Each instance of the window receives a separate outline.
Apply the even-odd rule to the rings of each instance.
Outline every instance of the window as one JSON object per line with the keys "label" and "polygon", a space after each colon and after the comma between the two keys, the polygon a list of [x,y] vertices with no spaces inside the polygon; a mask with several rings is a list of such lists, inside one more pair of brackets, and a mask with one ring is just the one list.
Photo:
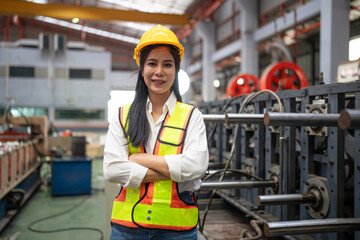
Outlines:
{"label": "window", "polygon": [[35,74],[35,70],[34,67],[25,67],[19,66],[13,67],[15,66],[10,66],[10,77],[21,77],[34,78]]}
{"label": "window", "polygon": [[28,117],[37,116],[47,116],[48,114],[48,112],[46,108],[25,107],[12,107],[10,111],[13,117],[19,117],[24,116]]}
{"label": "window", "polygon": [[106,112],[102,109],[56,109],[55,114],[55,118],[64,120],[66,119],[77,120],[75,119],[82,120],[86,120],[97,119],[101,120],[104,119],[104,112]]}
{"label": "window", "polygon": [[86,79],[91,80],[92,76],[91,71],[92,73],[91,69],[70,69],[69,75],[70,79]]}

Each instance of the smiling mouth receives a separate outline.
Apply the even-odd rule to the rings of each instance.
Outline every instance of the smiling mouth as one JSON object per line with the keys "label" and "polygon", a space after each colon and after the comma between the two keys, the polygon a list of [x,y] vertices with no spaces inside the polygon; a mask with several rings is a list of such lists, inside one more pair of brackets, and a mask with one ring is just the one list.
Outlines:
{"label": "smiling mouth", "polygon": [[166,82],[167,81],[159,80],[152,80],[153,83],[157,84],[161,84]]}

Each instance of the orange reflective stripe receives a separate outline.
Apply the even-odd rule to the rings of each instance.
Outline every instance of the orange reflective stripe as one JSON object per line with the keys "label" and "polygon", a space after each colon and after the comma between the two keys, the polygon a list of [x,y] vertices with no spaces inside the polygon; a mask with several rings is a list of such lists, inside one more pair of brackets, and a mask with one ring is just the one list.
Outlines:
{"label": "orange reflective stripe", "polygon": [[173,181],[172,189],[173,187],[171,202],[170,207],[173,208],[196,208],[196,206],[192,205],[188,205],[181,200],[178,195],[176,189],[176,182]]}
{"label": "orange reflective stripe", "polygon": [[122,188],[120,193],[118,197],[117,196],[116,201],[125,202],[126,198],[126,193],[127,189],[126,188]]}
{"label": "orange reflective stripe", "polygon": [[[183,128],[185,129],[187,126],[190,116],[192,112],[192,109],[195,107],[192,107],[191,111],[189,111],[187,112],[186,121],[185,119],[184,124],[182,128]],[[178,148],[178,150],[177,154],[180,154],[182,149],[183,148]],[[185,136],[182,135],[184,135],[184,131],[181,133],[180,139],[181,139]]]}
{"label": "orange reflective stripe", "polygon": [[[160,143],[157,139],[156,141],[154,151],[154,155],[159,155],[158,152],[159,154]],[[168,113],[167,114],[163,123],[163,125],[166,125],[170,116]],[[159,137],[161,140],[163,133],[163,132],[161,132]],[[161,131],[161,128],[160,129]]]}
{"label": "orange reflective stripe", "polygon": [[[147,224],[141,224],[141,227],[148,228],[163,229],[167,230],[184,231],[194,229],[194,227],[196,227],[196,225],[194,226],[184,226],[180,227],[164,225]],[[167,216],[170,217],[172,216]]]}
{"label": "orange reflective stripe", "polygon": [[115,219],[113,219],[112,217],[111,222],[114,223],[125,226],[130,227],[137,228],[138,226],[131,221],[126,221]]}
{"label": "orange reflective stripe", "polygon": [[124,118],[124,107],[121,107],[120,110],[120,115],[121,123],[123,126],[124,127],[125,127]]}
{"label": "orange reflective stripe", "polygon": [[152,205],[153,201],[154,184],[154,182],[150,182],[152,183],[149,183],[147,194],[145,191],[145,183],[142,183],[143,186],[144,184],[144,188],[141,188],[140,196],[144,196],[145,192],[146,194],[146,195],[142,201],[140,202],[141,204]]}

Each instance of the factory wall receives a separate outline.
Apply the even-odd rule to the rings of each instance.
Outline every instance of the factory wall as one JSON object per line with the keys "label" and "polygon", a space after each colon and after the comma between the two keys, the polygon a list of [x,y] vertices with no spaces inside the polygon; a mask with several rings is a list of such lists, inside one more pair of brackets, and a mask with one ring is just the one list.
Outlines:
{"label": "factory wall", "polygon": [[[10,102],[17,107],[52,108],[54,109],[83,110],[91,109],[104,111],[104,119],[99,119],[106,122],[107,116],[107,103],[110,98],[110,90],[134,90],[136,84],[137,72],[127,71],[111,71],[111,52],[97,52],[78,50],[56,51],[46,51],[35,48],[14,48],[0,47],[0,108],[5,109]],[[14,73],[16,68],[21,68],[17,71],[30,71],[30,74]],[[52,114],[48,114],[51,120],[56,120]]]}

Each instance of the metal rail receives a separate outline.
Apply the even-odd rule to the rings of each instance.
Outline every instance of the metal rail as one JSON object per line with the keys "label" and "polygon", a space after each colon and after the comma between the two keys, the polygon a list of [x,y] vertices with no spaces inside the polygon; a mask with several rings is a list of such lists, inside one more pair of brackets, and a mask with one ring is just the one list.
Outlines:
{"label": "metal rail", "polygon": [[338,126],[338,119],[340,115],[335,113],[333,114],[328,114],[306,113],[282,113],[272,112],[268,112],[264,114],[264,124],[267,126]]}
{"label": "metal rail", "polygon": [[349,129],[360,128],[360,111],[358,110],[345,109],[340,112],[340,116],[338,120],[338,125],[340,128],[344,130]]}
{"label": "metal rail", "polygon": [[317,201],[316,195],[313,193],[309,193],[307,194],[290,194],[270,195],[261,195],[257,197],[257,202],[258,206],[267,205],[279,205],[296,204],[300,204],[313,203]]}
{"label": "metal rail", "polygon": [[232,113],[230,114],[226,114],[225,117],[225,122],[227,123],[231,123],[256,124],[263,124],[264,118],[264,114],[240,114]]}
{"label": "metal rail", "polygon": [[204,122],[225,122],[225,116],[224,114],[220,115],[222,114],[203,114],[203,118]]}
{"label": "metal rail", "polygon": [[355,231],[359,231],[360,227],[360,218],[336,218],[332,219],[319,219],[305,220],[293,221],[271,222],[265,222],[264,227],[264,232],[267,237],[280,236],[286,235],[301,234],[321,233],[334,232]]}
{"label": "metal rail", "polygon": [[262,181],[236,181],[216,182],[203,182],[201,185],[201,190],[210,189],[237,189],[251,188],[270,187],[276,187],[277,183],[277,181],[271,180],[266,180]]}

